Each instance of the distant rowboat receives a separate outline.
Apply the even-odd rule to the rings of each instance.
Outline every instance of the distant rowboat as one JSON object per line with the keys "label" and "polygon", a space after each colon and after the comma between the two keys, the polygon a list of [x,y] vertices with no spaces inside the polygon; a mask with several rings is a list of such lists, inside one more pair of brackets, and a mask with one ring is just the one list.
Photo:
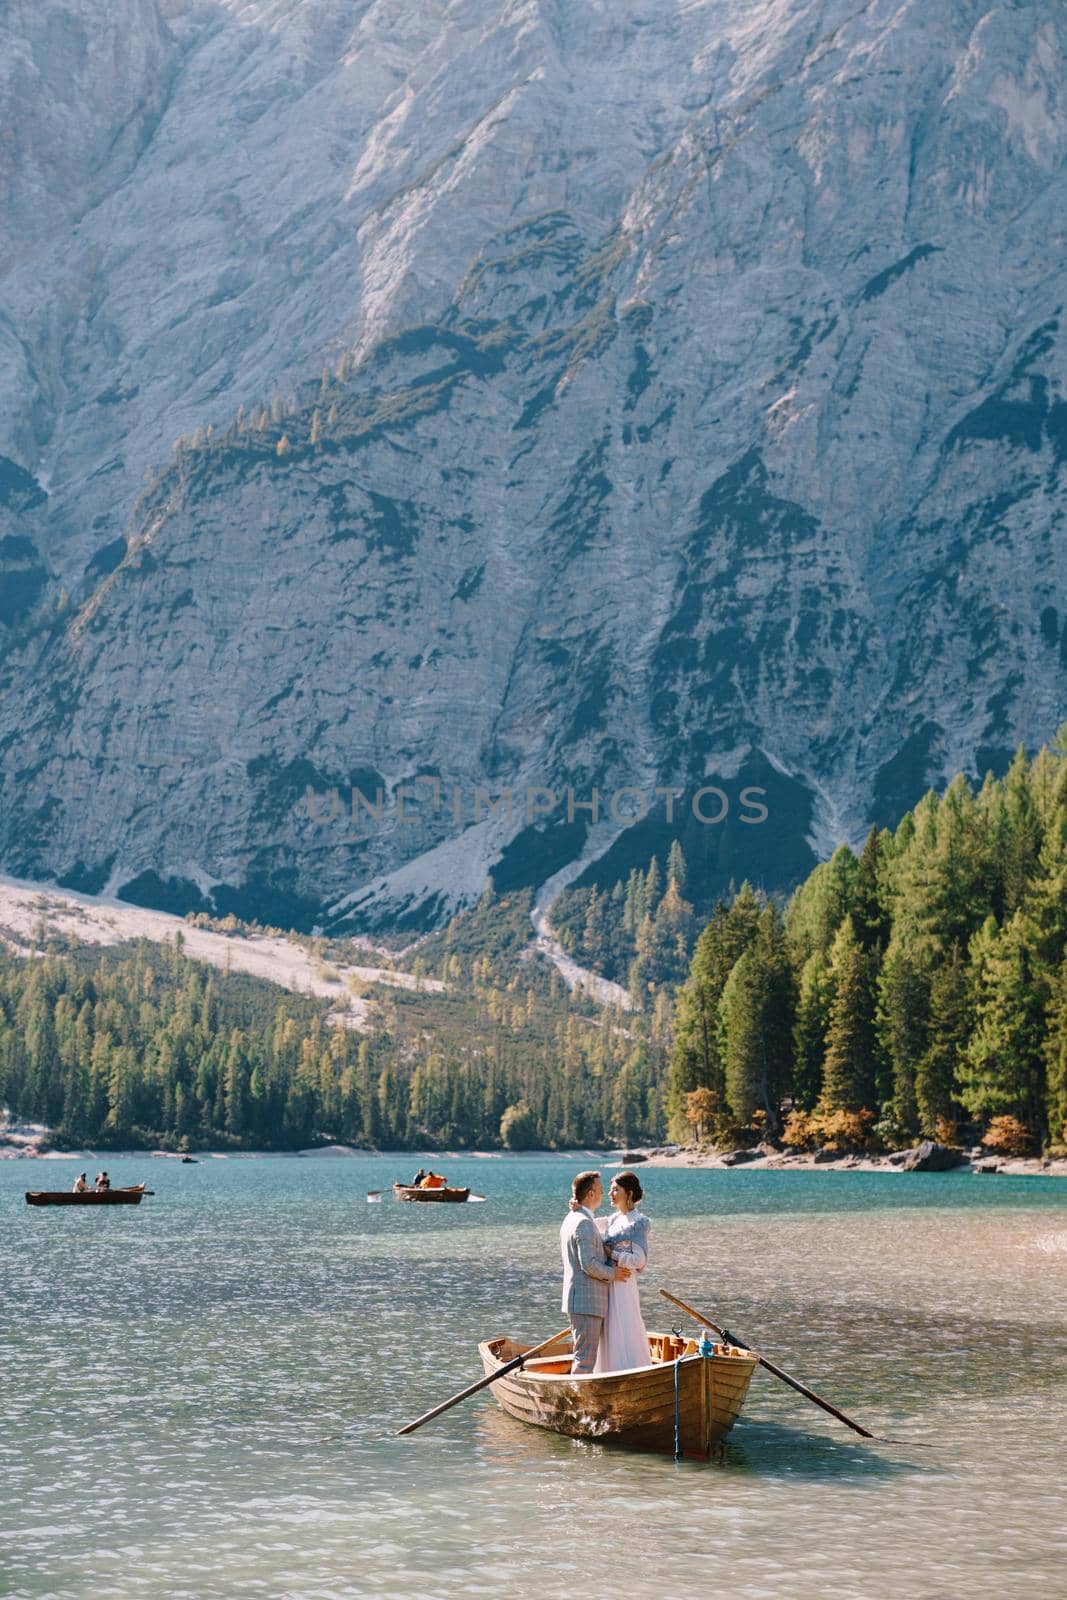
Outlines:
{"label": "distant rowboat", "polygon": [[81,1192],[69,1191],[26,1191],[25,1196],[27,1204],[37,1206],[68,1205],[138,1205],[147,1191],[144,1184],[122,1187],[100,1191],[86,1190]]}
{"label": "distant rowboat", "polygon": [[[717,1344],[711,1357],[702,1355],[695,1340],[650,1333],[652,1365],[608,1374],[570,1375],[570,1352],[564,1338],[558,1354],[543,1354],[496,1381],[491,1388],[504,1412],[523,1421],[571,1437],[616,1442],[639,1449],[675,1453],[676,1423],[679,1450],[683,1455],[707,1457],[713,1444],[724,1437],[740,1414],[758,1358],[755,1352]],[[478,1345],[486,1377],[529,1348],[506,1338],[494,1338]]]}
{"label": "distant rowboat", "polygon": [[394,1182],[393,1191],[397,1200],[419,1202],[448,1202],[459,1203],[466,1202],[470,1194],[469,1188],[453,1188],[447,1187],[425,1188],[421,1186],[404,1185]]}

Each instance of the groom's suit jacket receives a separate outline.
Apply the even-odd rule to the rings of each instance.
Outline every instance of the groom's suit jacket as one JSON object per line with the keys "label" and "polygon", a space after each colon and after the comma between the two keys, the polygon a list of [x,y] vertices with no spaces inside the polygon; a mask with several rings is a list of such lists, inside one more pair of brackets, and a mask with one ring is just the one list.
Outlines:
{"label": "groom's suit jacket", "polygon": [[605,1317],[608,1309],[609,1287],[614,1275],[614,1269],[589,1209],[584,1207],[568,1214],[562,1225],[560,1234],[563,1263],[563,1286],[562,1309],[567,1314]]}

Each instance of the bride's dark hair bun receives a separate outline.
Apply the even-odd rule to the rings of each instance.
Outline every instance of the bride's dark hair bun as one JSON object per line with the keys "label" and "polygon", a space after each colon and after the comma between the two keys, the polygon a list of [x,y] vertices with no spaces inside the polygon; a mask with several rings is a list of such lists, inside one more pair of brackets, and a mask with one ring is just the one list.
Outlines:
{"label": "bride's dark hair bun", "polygon": [[638,1203],[643,1197],[643,1190],[637,1175],[631,1171],[623,1171],[616,1174],[615,1182],[627,1192],[634,1204]]}

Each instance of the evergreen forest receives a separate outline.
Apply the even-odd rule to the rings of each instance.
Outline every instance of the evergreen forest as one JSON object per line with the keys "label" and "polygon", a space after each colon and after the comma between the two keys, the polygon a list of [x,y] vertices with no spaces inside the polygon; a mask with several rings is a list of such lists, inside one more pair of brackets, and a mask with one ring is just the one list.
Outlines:
{"label": "evergreen forest", "polygon": [[188,959],[181,943],[47,949],[34,960],[0,945],[0,1101],[18,1116],[48,1124],[59,1143],[113,1147],[301,1148],[324,1138],[378,1148],[553,1148],[694,1140],[734,1146],[762,1139],[794,1149],[894,1150],[926,1137],[1018,1153],[1063,1152],[1067,1127],[1067,735],[1029,759],[1020,749],[1005,775],[976,787],[958,775],[941,795],[929,793],[892,829],[872,829],[858,855],[843,845],[782,903],[745,883],[699,926],[685,897],[685,863],[679,848],[609,890],[572,891],[555,918],[560,939],[587,967],[627,985],[636,1009],[602,1007],[528,952],[529,897],[492,895],[419,944],[417,968],[446,982],[444,994],[376,987],[370,1034],[326,1023],[326,1003]]}

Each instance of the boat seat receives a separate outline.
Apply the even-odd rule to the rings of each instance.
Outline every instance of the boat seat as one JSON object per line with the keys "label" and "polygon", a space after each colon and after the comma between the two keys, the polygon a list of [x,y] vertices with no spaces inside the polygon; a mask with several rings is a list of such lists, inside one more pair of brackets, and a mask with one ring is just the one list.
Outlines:
{"label": "boat seat", "polygon": [[680,1356],[694,1355],[698,1353],[698,1344],[696,1340],[689,1338],[684,1340],[667,1336],[661,1336],[659,1342],[659,1354],[653,1356],[653,1362],[669,1363],[674,1361]]}
{"label": "boat seat", "polygon": [[569,1375],[571,1367],[571,1354],[535,1357],[526,1362],[521,1370],[542,1375]]}

